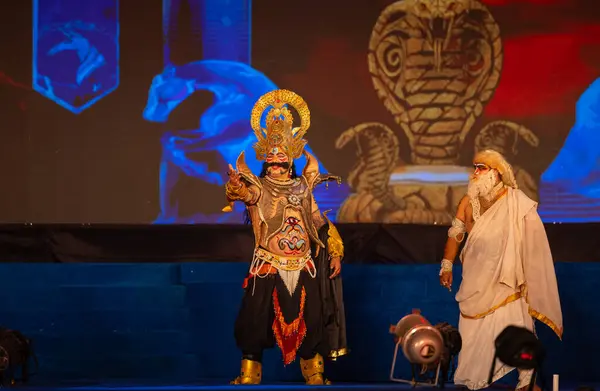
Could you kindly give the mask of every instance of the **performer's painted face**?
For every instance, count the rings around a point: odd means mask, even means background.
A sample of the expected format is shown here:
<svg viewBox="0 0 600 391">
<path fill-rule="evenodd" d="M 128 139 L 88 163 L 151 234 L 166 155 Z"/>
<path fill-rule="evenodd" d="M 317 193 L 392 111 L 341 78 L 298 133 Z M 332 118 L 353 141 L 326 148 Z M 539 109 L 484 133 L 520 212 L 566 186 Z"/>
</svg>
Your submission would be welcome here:
<svg viewBox="0 0 600 391">
<path fill-rule="evenodd" d="M 475 163 L 474 166 L 475 170 L 469 182 L 467 193 L 470 198 L 483 197 L 487 196 L 493 189 L 499 181 L 499 175 L 497 171 L 484 164 Z"/>
<path fill-rule="evenodd" d="M 267 156 L 266 161 L 267 173 L 269 176 L 276 177 L 286 176 L 289 175 L 290 164 L 288 156 L 284 153 L 279 151 L 271 151 Z"/>
<path fill-rule="evenodd" d="M 490 171 L 490 167 L 482 163 L 474 163 L 474 177 L 476 177 L 482 174 L 485 174 L 489 172 Z"/>
</svg>

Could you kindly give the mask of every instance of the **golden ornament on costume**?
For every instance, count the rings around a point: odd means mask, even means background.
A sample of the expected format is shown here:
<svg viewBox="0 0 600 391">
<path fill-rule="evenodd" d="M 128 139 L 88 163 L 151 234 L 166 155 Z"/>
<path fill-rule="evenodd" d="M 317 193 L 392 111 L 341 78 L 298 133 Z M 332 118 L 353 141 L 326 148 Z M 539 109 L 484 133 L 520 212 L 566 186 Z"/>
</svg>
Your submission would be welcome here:
<svg viewBox="0 0 600 391">
<path fill-rule="evenodd" d="M 372 222 L 438 224 L 450 225 L 459 201 L 465 193 L 472 167 L 459 167 L 461 150 L 468 134 L 490 100 L 498 84 L 502 68 L 503 54 L 500 29 L 487 7 L 477 0 L 402 0 L 389 5 L 380 15 L 373 29 L 369 44 L 368 65 L 376 93 L 392 116 L 397 127 L 393 130 L 388 125 L 377 122 L 368 122 L 357 125 L 343 132 L 336 142 L 336 148 L 341 149 L 353 140 L 358 146 L 358 162 L 349 175 L 349 183 L 354 192 L 343 203 L 337 216 L 339 222 Z M 410 147 L 410 165 L 400 159 L 400 137 L 406 137 Z M 533 146 L 537 146 L 534 135 L 530 132 L 518 132 Z M 516 129 L 520 126 L 504 121 L 502 125 Z M 498 121 L 485 127 L 481 132 L 487 132 L 490 126 L 499 126 Z"/>
<path fill-rule="evenodd" d="M 310 112 L 306 103 L 300 96 L 289 90 L 280 89 L 269 92 L 260 97 L 253 108 L 251 116 L 251 126 L 258 140 L 254 146 L 258 160 L 265 160 L 268 153 L 277 153 L 282 152 L 286 154 L 290 160 L 297 159 L 302 155 L 306 142 L 303 138 L 310 126 Z M 288 106 L 293 107 L 298 113 L 301 123 L 299 127 L 293 127 L 293 115 Z M 267 109 L 266 129 L 261 127 L 261 121 L 264 114 Z"/>
</svg>

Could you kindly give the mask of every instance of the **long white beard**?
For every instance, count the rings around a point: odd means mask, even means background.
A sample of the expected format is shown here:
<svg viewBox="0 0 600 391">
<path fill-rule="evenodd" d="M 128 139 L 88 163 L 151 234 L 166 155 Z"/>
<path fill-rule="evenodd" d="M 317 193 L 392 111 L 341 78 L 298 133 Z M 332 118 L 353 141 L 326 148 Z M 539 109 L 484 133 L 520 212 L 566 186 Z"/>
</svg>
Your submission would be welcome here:
<svg viewBox="0 0 600 391">
<path fill-rule="evenodd" d="M 498 177 L 497 173 L 493 170 L 489 170 L 489 172 L 483 175 L 476 177 L 472 177 L 469 182 L 467 194 L 471 199 L 476 199 L 474 198 L 480 197 L 487 198 L 494 189 L 497 183 Z"/>
</svg>

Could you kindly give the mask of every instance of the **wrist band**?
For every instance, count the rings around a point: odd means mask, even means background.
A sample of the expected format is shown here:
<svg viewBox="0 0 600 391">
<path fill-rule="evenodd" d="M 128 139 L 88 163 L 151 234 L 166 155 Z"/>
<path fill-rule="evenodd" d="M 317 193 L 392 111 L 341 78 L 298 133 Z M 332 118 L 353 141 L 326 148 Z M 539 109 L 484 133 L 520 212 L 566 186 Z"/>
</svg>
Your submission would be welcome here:
<svg viewBox="0 0 600 391">
<path fill-rule="evenodd" d="M 443 259 L 441 263 L 441 268 L 439 273 L 440 277 L 444 272 L 452 272 L 453 266 L 453 262 L 447 259 Z"/>
</svg>

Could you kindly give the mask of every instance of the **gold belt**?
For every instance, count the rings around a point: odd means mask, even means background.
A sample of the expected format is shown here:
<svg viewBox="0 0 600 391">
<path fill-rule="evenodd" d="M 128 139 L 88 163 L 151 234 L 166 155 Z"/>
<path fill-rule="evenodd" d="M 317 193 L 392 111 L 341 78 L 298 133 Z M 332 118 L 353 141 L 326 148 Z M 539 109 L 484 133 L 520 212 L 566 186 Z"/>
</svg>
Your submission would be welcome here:
<svg viewBox="0 0 600 391">
<path fill-rule="evenodd" d="M 270 264 L 275 268 L 279 270 L 289 271 L 293 271 L 302 270 L 306 265 L 306 264 L 312 260 L 312 257 L 310 251 L 302 257 L 289 257 L 277 255 L 267 251 L 261 248 L 256 248 L 254 254 L 255 260 L 260 260 L 266 262 Z"/>
</svg>

